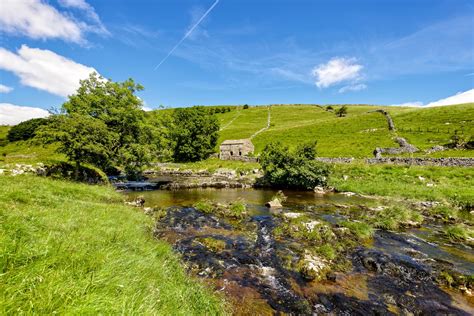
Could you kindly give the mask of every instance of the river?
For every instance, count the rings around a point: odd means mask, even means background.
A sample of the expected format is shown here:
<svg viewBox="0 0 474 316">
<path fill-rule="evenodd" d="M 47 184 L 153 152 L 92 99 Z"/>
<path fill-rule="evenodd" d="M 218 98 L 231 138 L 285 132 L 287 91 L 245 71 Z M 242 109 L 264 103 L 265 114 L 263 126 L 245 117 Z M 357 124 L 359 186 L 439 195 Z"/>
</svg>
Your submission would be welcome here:
<svg viewBox="0 0 474 316">
<path fill-rule="evenodd" d="M 430 314 L 474 315 L 474 297 L 443 285 L 435 280 L 444 270 L 465 275 L 474 275 L 474 251 L 470 247 L 450 243 L 437 234 L 443 225 L 429 221 L 421 227 L 394 232 L 376 230 L 371 238 L 363 241 L 346 242 L 351 238 L 338 223 L 352 220 L 351 212 L 364 212 L 367 206 L 374 207 L 381 202 L 368 198 L 338 194 L 319 195 L 312 192 L 284 191 L 287 198 L 282 209 L 272 210 L 264 206 L 276 194 L 276 190 L 262 189 L 190 189 L 186 190 L 162 190 L 139 192 L 126 192 L 130 200 L 142 195 L 145 200 L 145 207 L 169 210 L 158 219 L 154 232 L 155 236 L 170 242 L 185 262 L 191 273 L 201 278 L 225 296 L 233 307 L 234 314 L 246 315 L 297 314 L 357 315 Z M 247 206 L 246 218 L 234 219 L 196 211 L 192 206 L 204 200 L 227 205 L 235 201 L 244 201 Z M 294 217 L 306 218 L 318 228 L 322 237 L 308 241 L 308 237 L 291 232 L 289 236 L 281 233 L 282 226 L 295 222 Z M 314 279 L 302 277 L 301 262 L 308 262 L 321 268 L 321 275 Z M 335 258 L 318 260 L 313 249 L 324 249 L 324 243 L 332 244 L 336 251 Z M 323 234 L 322 228 L 330 229 Z"/>
</svg>

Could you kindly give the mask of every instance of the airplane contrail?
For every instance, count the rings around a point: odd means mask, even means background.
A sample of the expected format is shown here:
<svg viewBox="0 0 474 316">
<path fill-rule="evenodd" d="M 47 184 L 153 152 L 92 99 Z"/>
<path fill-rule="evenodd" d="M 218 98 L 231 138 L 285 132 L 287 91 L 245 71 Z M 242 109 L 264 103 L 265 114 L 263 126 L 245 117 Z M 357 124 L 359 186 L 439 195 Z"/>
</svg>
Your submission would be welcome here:
<svg viewBox="0 0 474 316">
<path fill-rule="evenodd" d="M 189 37 L 194 30 L 194 29 L 198 27 L 199 25 L 214 8 L 219 2 L 221 0 L 216 0 L 211 6 L 202 16 L 181 39 L 169 52 L 161 61 L 158 65 L 155 66 L 154 70 L 157 70 L 173 53 L 180 45 L 181 43 Z"/>
</svg>

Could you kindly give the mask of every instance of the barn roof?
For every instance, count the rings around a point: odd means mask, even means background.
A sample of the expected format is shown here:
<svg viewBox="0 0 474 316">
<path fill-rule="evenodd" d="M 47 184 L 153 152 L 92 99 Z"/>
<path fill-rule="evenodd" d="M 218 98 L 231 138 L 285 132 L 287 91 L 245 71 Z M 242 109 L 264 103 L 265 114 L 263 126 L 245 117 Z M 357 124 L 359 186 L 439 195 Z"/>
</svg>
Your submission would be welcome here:
<svg viewBox="0 0 474 316">
<path fill-rule="evenodd" d="M 221 143 L 221 145 L 229 145 L 246 144 L 251 144 L 253 143 L 249 140 L 251 139 L 240 139 L 236 140 L 226 140 Z"/>
</svg>

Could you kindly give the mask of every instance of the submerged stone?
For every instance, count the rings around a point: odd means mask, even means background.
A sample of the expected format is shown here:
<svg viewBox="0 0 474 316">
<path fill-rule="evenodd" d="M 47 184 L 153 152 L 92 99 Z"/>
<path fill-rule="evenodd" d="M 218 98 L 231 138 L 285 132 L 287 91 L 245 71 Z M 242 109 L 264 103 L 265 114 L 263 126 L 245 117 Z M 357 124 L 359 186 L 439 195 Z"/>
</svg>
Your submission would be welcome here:
<svg viewBox="0 0 474 316">
<path fill-rule="evenodd" d="M 270 208 L 282 208 L 282 206 L 281 201 L 277 198 L 274 199 L 266 203 L 265 206 L 269 207 Z"/>
</svg>

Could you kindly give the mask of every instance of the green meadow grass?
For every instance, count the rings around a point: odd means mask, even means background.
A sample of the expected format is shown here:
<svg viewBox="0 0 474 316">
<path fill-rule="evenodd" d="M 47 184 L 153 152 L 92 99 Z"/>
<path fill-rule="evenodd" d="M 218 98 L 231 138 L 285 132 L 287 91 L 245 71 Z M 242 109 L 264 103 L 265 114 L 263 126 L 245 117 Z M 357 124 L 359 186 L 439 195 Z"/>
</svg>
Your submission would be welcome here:
<svg viewBox="0 0 474 316">
<path fill-rule="evenodd" d="M 253 141 L 256 147 L 256 151 L 259 152 L 265 147 L 265 145 L 273 140 L 277 140 L 288 146 L 293 147 L 306 141 L 317 140 L 319 145 L 317 147 L 319 156 L 332 157 L 344 156 L 361 157 L 367 157 L 371 155 L 376 146 L 392 146 L 393 144 L 390 134 L 386 128 L 386 121 L 379 113 L 351 113 L 344 117 L 340 118 L 329 112 L 314 109 L 314 113 L 308 115 L 302 111 L 299 118 L 304 118 L 302 125 L 297 121 L 298 117 L 295 117 L 290 125 L 285 119 L 287 112 L 292 111 L 287 107 L 276 107 L 272 109 L 272 113 L 278 114 L 272 124 L 271 128 L 256 136 Z M 299 113 L 295 108 L 293 114 Z M 313 122 L 308 122 L 309 118 L 312 118 Z"/>
<path fill-rule="evenodd" d="M 388 196 L 422 200 L 445 201 L 450 203 L 461 204 L 472 203 L 474 200 L 474 168 L 470 167 L 401 166 L 389 165 L 369 165 L 368 164 L 336 164 L 334 168 L 334 173 L 330 179 L 330 184 L 341 191 L 350 191 L 369 195 Z"/>
<path fill-rule="evenodd" d="M 0 140 L 3 140 L 7 138 L 7 135 L 10 128 L 10 126 L 0 125 Z"/>
<path fill-rule="evenodd" d="M 169 315 L 215 315 L 224 313 L 222 300 L 201 284 L 187 276 L 183 267 L 169 245 L 152 237 L 153 221 L 139 210 L 123 205 L 123 197 L 109 187 L 93 186 L 30 176 L 20 176 L 14 177 L 0 176 L 0 261 L 1 265 L 0 284 L 0 314 L 146 314 Z"/>
<path fill-rule="evenodd" d="M 260 107 L 250 107 L 249 109 L 245 109 L 240 110 L 240 116 L 230 125 L 219 133 L 219 139 L 218 143 L 228 139 L 237 139 L 248 138 L 252 135 L 259 130 L 263 128 L 267 125 L 267 107 L 262 106 Z M 218 118 L 223 115 L 226 115 L 226 118 L 236 116 L 235 111 L 233 111 L 223 114 L 217 114 Z"/>
<path fill-rule="evenodd" d="M 56 152 L 56 146 L 54 145 L 43 146 L 38 144 L 33 143 L 33 142 L 29 140 L 27 141 L 19 141 L 11 143 L 8 143 L 4 146 L 0 146 L 0 166 L 10 164 L 21 163 L 30 164 L 63 161 L 67 160 L 65 156 Z"/>
<path fill-rule="evenodd" d="M 474 136 L 474 103 L 469 104 L 464 104 L 453 106 L 435 107 L 431 108 L 413 109 L 403 113 L 399 113 L 392 116 L 395 124 L 398 129 L 397 133 L 408 140 L 408 141 L 421 149 L 427 149 L 436 145 L 447 145 L 457 129 L 459 133 L 463 132 L 466 135 Z"/>
</svg>

